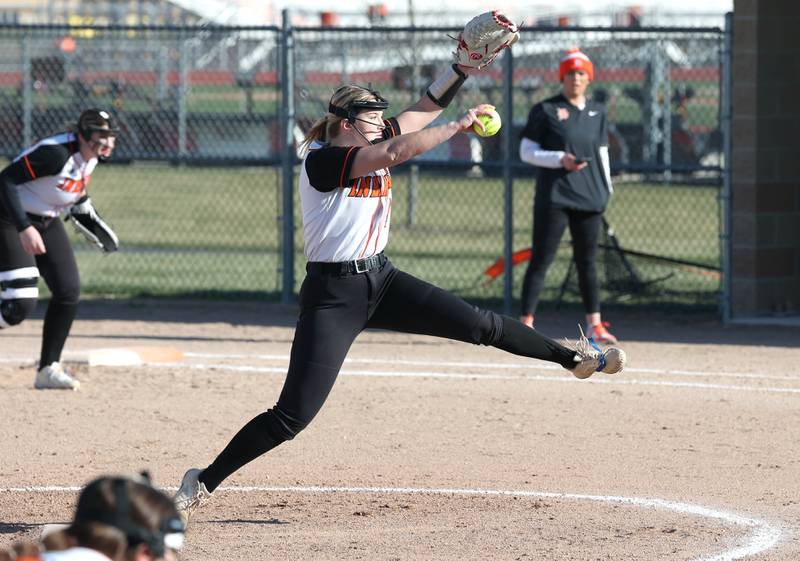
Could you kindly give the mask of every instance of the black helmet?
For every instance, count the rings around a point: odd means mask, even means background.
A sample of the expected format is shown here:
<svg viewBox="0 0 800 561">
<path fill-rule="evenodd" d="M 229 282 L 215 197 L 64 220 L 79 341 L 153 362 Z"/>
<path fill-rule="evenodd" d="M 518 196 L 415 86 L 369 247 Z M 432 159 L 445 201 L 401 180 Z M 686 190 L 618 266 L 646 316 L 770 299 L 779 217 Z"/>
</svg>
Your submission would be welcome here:
<svg viewBox="0 0 800 561">
<path fill-rule="evenodd" d="M 334 104 L 333 100 L 338 92 L 350 86 L 343 86 L 335 91 L 329 104 L 328 112 L 338 116 L 347 119 L 350 123 L 354 122 L 358 113 L 370 110 L 384 110 L 388 108 L 389 104 L 387 100 L 381 96 L 379 92 L 371 89 L 370 87 L 357 86 L 370 94 L 375 99 L 371 100 L 358 100 L 350 102 L 346 107 L 340 107 Z"/>
<path fill-rule="evenodd" d="M 156 557 L 163 557 L 167 548 L 176 550 L 182 547 L 185 525 L 179 516 L 172 499 L 152 486 L 147 473 L 143 472 L 141 477 L 134 479 L 126 477 L 101 477 L 89 483 L 80 494 L 75 512 L 74 523 L 99 523 L 108 525 L 118 529 L 126 535 L 129 546 L 135 546 L 141 543 L 145 543 Z M 151 524 L 143 524 L 152 514 L 158 514 L 157 526 L 153 529 Z M 110 487 L 113 494 L 112 504 L 108 504 L 109 497 L 105 496 L 104 488 Z M 134 493 L 142 499 L 135 503 L 131 500 Z M 147 511 L 142 510 L 146 505 Z"/>
<path fill-rule="evenodd" d="M 120 131 L 113 118 L 108 112 L 98 109 L 87 109 L 80 114 L 77 125 L 77 131 L 85 140 L 89 141 L 93 132 L 100 131 L 105 131 L 114 135 Z"/>
</svg>

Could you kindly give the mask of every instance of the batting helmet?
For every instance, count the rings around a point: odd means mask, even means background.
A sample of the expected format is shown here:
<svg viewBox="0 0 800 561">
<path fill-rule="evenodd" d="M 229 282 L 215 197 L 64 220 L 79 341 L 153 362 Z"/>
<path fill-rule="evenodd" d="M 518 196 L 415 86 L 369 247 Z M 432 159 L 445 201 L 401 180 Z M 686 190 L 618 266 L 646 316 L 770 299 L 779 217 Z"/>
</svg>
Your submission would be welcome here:
<svg viewBox="0 0 800 561">
<path fill-rule="evenodd" d="M 78 120 L 77 127 L 78 132 L 85 140 L 89 141 L 93 132 L 102 131 L 110 133 L 114 135 L 119 132 L 119 128 L 117 128 L 113 118 L 109 113 L 103 110 L 94 109 L 88 109 L 82 112 Z"/>
</svg>

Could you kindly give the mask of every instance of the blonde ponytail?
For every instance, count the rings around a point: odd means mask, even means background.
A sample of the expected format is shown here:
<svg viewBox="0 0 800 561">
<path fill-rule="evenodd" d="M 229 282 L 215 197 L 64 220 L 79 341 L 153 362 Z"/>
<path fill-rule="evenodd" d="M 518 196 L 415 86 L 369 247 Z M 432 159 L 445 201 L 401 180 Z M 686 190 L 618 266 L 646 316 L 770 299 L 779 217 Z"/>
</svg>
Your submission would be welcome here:
<svg viewBox="0 0 800 561">
<path fill-rule="evenodd" d="M 301 152 L 303 155 L 314 141 L 327 142 L 329 138 L 335 137 L 338 132 L 338 123 L 343 119 L 328 113 L 316 121 L 315 121 L 307 133 L 304 139 L 299 146 Z M 337 126 L 333 127 L 335 123 Z"/>
</svg>

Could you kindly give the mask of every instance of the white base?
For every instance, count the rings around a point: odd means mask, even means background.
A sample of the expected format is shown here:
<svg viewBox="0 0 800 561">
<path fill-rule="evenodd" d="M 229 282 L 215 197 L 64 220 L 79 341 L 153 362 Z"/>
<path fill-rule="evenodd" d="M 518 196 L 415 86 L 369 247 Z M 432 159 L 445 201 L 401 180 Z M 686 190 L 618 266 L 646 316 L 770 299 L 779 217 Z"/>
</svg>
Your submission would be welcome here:
<svg viewBox="0 0 800 561">
<path fill-rule="evenodd" d="M 136 366 L 151 362 L 178 362 L 184 359 L 184 354 L 181 350 L 170 347 L 121 347 L 119 348 L 102 348 L 85 351 L 69 352 L 65 353 L 62 362 L 69 362 L 94 366 Z"/>
</svg>

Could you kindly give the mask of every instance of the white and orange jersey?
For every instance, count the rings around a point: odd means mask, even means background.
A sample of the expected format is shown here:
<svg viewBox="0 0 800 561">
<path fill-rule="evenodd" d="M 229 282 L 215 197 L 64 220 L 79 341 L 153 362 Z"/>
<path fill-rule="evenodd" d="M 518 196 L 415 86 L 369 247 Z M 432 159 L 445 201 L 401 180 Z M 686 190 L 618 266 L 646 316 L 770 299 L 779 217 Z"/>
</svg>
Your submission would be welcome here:
<svg viewBox="0 0 800 561">
<path fill-rule="evenodd" d="M 16 180 L 20 201 L 25 212 L 40 216 L 55 217 L 65 211 L 85 194 L 90 177 L 98 162 L 96 157 L 85 161 L 80 154 L 78 141 L 74 133 L 62 133 L 41 140 L 21 153 L 8 167 L 8 171 Z"/>
<path fill-rule="evenodd" d="M 384 250 L 389 236 L 392 195 L 391 190 L 391 176 L 388 168 L 377 170 L 362 177 L 349 178 L 355 156 L 360 148 L 349 146 L 342 147 L 313 143 L 301 166 L 299 186 L 302 211 L 306 258 L 310 261 L 331 262 L 349 261 L 372 256 Z M 395 119 L 386 121 L 388 127 L 385 135 L 390 137 L 400 133 Z"/>
</svg>

